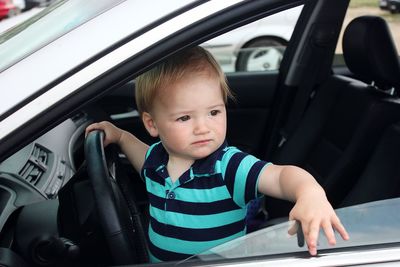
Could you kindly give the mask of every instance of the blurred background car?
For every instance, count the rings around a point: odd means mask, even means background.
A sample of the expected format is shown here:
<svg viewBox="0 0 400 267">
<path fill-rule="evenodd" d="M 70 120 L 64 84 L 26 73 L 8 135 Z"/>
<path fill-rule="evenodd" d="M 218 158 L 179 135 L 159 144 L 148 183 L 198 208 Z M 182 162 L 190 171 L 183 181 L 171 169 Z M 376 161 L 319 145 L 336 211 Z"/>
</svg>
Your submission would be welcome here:
<svg viewBox="0 0 400 267">
<path fill-rule="evenodd" d="M 27 1 L 25 0 L 12 0 L 13 4 L 16 6 L 18 13 L 19 13 L 24 10 L 26 6 L 25 2 Z"/>
<path fill-rule="evenodd" d="M 379 3 L 379 7 L 384 10 L 388 10 L 392 13 L 398 13 L 400 10 L 400 0 L 380 0 Z"/>
<path fill-rule="evenodd" d="M 17 14 L 18 12 L 17 8 L 11 0 L 0 0 L 0 20 L 5 19 L 3 18 L 11 17 Z"/>
<path fill-rule="evenodd" d="M 261 71 L 276 70 L 279 68 L 283 55 L 285 49 L 292 34 L 295 24 L 302 9 L 302 6 L 298 6 L 273 15 L 244 26 L 205 42 L 202 46 L 209 50 L 216 58 L 225 72 L 244 71 Z"/>
<path fill-rule="evenodd" d="M 385 10 L 389 9 L 388 8 L 388 0 L 380 0 L 379 3 L 379 5 L 380 9 Z"/>
<path fill-rule="evenodd" d="M 400 12 L 400 1 L 398 0 L 390 0 L 388 1 L 389 5 L 389 9 L 392 13 L 396 13 Z"/>
<path fill-rule="evenodd" d="M 46 7 L 50 5 L 51 3 L 55 1 L 56 0 L 16 0 L 19 1 L 23 1 L 25 2 L 25 6 L 23 10 L 24 11 L 30 10 L 31 9 L 35 7 Z"/>
</svg>

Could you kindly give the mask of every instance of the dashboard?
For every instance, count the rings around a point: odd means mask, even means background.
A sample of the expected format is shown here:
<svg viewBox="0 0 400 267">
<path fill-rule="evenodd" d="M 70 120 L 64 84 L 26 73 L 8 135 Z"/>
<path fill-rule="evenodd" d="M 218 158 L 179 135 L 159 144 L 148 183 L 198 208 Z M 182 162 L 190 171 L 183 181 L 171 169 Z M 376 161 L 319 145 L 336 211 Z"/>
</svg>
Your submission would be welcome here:
<svg viewBox="0 0 400 267">
<path fill-rule="evenodd" d="M 85 113 L 81 112 L 73 117 L 66 120 L 57 126 L 18 151 L 0 164 L 0 208 L 1 212 L 0 221 L 0 228 L 3 233 L 3 228 L 12 213 L 20 207 L 37 203 L 47 200 L 57 199 L 59 190 L 72 178 L 76 171 L 83 161 L 83 152 L 84 132 L 86 127 L 90 121 Z"/>
</svg>

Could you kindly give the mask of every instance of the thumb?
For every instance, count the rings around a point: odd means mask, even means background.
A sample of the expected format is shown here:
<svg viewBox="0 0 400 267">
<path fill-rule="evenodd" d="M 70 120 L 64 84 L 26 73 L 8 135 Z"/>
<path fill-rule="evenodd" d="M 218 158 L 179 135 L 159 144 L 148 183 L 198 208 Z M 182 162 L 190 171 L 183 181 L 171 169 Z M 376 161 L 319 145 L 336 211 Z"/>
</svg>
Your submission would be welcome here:
<svg viewBox="0 0 400 267">
<path fill-rule="evenodd" d="M 298 221 L 292 220 L 289 221 L 289 225 L 288 234 L 291 235 L 295 235 L 297 233 L 299 225 L 300 224 L 296 222 Z"/>
</svg>

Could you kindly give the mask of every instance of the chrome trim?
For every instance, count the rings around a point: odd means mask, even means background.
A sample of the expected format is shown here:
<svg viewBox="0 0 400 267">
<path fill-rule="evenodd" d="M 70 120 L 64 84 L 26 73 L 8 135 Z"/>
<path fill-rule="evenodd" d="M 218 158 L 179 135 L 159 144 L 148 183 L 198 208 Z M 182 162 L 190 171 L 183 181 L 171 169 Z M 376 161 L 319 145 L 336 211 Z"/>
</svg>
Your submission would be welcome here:
<svg viewBox="0 0 400 267">
<path fill-rule="evenodd" d="M 110 115 L 111 119 L 116 120 L 118 120 L 130 118 L 135 118 L 139 117 L 139 112 L 137 110 L 133 110 L 125 113 L 121 113 L 115 114 Z"/>
</svg>

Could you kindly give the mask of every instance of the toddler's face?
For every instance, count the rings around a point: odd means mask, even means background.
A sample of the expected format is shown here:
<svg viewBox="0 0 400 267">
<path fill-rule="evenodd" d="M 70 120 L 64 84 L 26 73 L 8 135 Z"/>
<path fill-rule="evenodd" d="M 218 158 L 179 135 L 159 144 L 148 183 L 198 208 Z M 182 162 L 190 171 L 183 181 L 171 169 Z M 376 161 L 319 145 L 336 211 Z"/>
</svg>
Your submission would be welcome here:
<svg viewBox="0 0 400 267">
<path fill-rule="evenodd" d="M 160 93 L 153 103 L 152 118 L 154 123 L 155 133 L 158 134 L 169 154 L 170 159 L 174 157 L 190 160 L 196 160 L 207 156 L 213 152 L 221 146 L 225 139 L 226 131 L 226 111 L 219 80 L 216 76 L 206 72 L 189 74 L 179 81 L 171 85 L 161 89 Z"/>
</svg>

